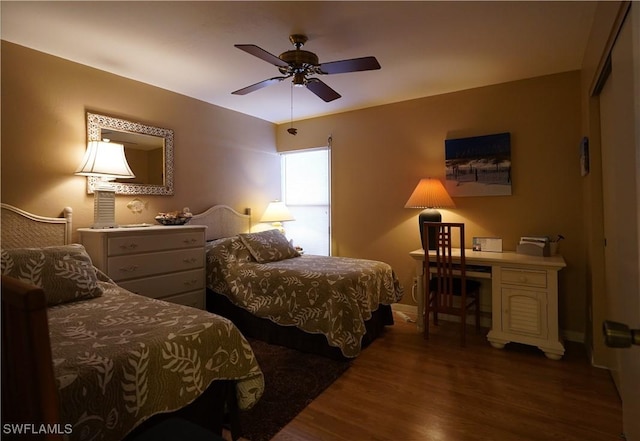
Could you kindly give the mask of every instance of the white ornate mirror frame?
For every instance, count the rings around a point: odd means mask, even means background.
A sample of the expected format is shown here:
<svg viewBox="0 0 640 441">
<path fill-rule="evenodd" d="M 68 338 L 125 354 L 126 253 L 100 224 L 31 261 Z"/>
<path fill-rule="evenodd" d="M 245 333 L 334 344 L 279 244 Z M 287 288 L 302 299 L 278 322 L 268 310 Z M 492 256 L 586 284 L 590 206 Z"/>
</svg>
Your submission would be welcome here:
<svg viewBox="0 0 640 441">
<path fill-rule="evenodd" d="M 163 172 L 164 180 L 164 185 L 142 184 L 118 182 L 112 182 L 117 194 L 136 195 L 174 195 L 173 173 L 174 151 L 174 134 L 173 130 L 146 125 L 139 123 L 103 115 L 87 112 L 87 141 L 103 140 L 102 129 L 106 129 L 134 134 L 140 134 L 163 138 L 164 144 L 164 168 Z M 88 184 L 87 189 L 88 193 L 92 194 L 99 178 L 89 177 L 87 179 Z"/>
</svg>

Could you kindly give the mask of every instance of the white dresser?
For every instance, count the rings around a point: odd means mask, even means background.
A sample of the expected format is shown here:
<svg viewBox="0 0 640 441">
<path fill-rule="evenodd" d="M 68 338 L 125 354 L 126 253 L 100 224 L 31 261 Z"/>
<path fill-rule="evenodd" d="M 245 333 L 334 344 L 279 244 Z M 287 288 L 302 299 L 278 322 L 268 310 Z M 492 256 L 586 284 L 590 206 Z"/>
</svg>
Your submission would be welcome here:
<svg viewBox="0 0 640 441">
<path fill-rule="evenodd" d="M 82 243 L 91 257 L 94 265 L 105 273 L 123 288 L 138 294 L 203 309 L 205 308 L 205 253 L 204 248 L 206 226 L 157 226 L 128 228 L 96 229 L 84 228 L 78 229 Z"/>
</svg>

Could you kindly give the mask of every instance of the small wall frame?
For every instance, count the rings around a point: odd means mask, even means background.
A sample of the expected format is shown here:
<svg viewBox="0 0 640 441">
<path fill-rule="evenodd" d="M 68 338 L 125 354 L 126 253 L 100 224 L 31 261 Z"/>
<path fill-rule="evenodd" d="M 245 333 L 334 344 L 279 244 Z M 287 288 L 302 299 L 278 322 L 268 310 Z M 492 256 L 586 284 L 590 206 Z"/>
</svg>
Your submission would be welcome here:
<svg viewBox="0 0 640 441">
<path fill-rule="evenodd" d="M 580 164 L 581 176 L 586 176 L 590 173 L 589 142 L 588 137 L 583 137 L 580 143 Z"/>
</svg>

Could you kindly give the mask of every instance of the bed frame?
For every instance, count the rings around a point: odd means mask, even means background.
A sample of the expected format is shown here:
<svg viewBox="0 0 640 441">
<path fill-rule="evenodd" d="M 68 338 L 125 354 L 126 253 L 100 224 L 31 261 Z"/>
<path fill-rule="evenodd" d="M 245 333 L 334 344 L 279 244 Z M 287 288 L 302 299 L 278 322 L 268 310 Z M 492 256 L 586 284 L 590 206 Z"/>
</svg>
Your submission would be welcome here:
<svg viewBox="0 0 640 441">
<path fill-rule="evenodd" d="M 54 375 L 47 317 L 47 307 L 44 291 L 37 287 L 29 285 L 10 277 L 2 276 L 1 302 L 2 306 L 2 419 L 7 422 L 24 423 L 42 423 L 53 424 L 60 423 L 60 403 Z M 34 215 L 9 205 L 1 203 L 1 245 L 3 249 L 69 244 L 71 236 L 71 227 L 72 209 L 68 207 L 63 210 L 64 218 L 53 218 Z M 46 440 L 62 440 L 61 434 L 44 434 L 35 438 Z"/>
<path fill-rule="evenodd" d="M 1 245 L 3 249 L 19 248 L 53 246 L 55 245 L 70 244 L 72 235 L 72 209 L 69 207 L 64 208 L 62 218 L 46 217 L 32 214 L 2 202 L 1 207 Z"/>
<path fill-rule="evenodd" d="M 22 423 L 30 423 L 39 422 L 49 424 L 60 424 L 60 409 L 58 391 L 55 382 L 48 328 L 45 294 L 43 290 L 6 276 L 2 276 L 2 418 L 3 422 Z M 36 438 L 46 440 L 62 440 L 61 434 L 44 434 Z"/>
<path fill-rule="evenodd" d="M 1 304 L 2 308 L 2 422 L 49 423 L 61 423 L 64 428 L 64 421 L 59 421 L 61 413 L 57 387 L 54 374 L 49 336 L 45 296 L 42 289 L 25 284 L 13 278 L 2 276 Z M 187 420 L 220 434 L 224 425 L 230 425 L 232 438 L 236 439 L 239 432 L 235 387 L 232 381 L 214 381 L 212 385 L 197 399 L 189 405 L 174 412 L 152 416 L 128 435 L 125 441 L 134 441 L 148 429 L 170 419 Z M 35 215 L 6 204 L 1 203 L 1 246 L 5 249 L 63 245 L 71 242 L 72 222 L 72 208 L 64 208 L 62 219 Z M 29 439 L 56 440 L 63 439 L 60 435 L 42 434 Z"/>
<path fill-rule="evenodd" d="M 281 326 L 267 319 L 256 317 L 244 309 L 235 305 L 225 296 L 214 292 L 207 288 L 206 306 L 208 311 L 221 315 L 231 320 L 241 331 L 245 336 L 255 338 L 271 344 L 275 344 L 340 360 L 346 359 L 339 348 L 329 346 L 324 335 L 307 333 L 293 326 Z M 251 227 L 250 209 L 246 209 L 247 214 L 242 214 L 226 205 L 215 205 L 203 212 L 192 217 L 191 225 L 207 225 L 206 240 L 212 240 L 232 236 L 250 231 Z M 364 348 L 379 336 L 386 326 L 394 323 L 392 310 L 389 305 L 380 305 L 378 310 L 374 312 L 371 319 L 365 322 L 366 331 L 360 347 Z"/>
<path fill-rule="evenodd" d="M 207 227 L 206 234 L 206 240 L 208 241 L 226 237 L 230 237 L 242 233 L 248 233 L 251 229 L 251 208 L 245 208 L 245 214 L 241 214 L 232 208 L 226 205 L 216 205 L 199 214 L 193 215 L 189 225 L 203 225 Z"/>
</svg>

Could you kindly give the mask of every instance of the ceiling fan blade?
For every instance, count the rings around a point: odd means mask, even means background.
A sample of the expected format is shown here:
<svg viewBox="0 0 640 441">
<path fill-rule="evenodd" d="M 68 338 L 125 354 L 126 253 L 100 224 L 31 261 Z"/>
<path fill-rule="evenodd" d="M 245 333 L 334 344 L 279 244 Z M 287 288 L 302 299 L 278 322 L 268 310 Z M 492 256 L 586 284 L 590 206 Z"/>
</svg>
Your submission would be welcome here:
<svg viewBox="0 0 640 441">
<path fill-rule="evenodd" d="M 244 51 L 278 67 L 288 67 L 288 64 L 276 56 L 257 46 L 252 44 L 236 44 L 235 47 Z"/>
<path fill-rule="evenodd" d="M 231 94 L 241 95 L 245 95 L 252 92 L 268 86 L 282 81 L 287 78 L 287 75 L 282 77 L 276 77 L 265 80 L 235 91 Z"/>
<path fill-rule="evenodd" d="M 323 63 L 318 66 L 320 73 L 327 74 L 332 74 L 354 72 L 358 71 L 375 70 L 380 69 L 381 67 L 376 58 L 372 56 L 368 57 L 365 57 L 345 60 Z"/>
<path fill-rule="evenodd" d="M 331 88 L 326 84 L 320 80 L 316 78 L 309 78 L 306 84 L 306 87 L 320 98 L 327 102 L 332 101 L 341 97 L 341 95 Z"/>
</svg>

